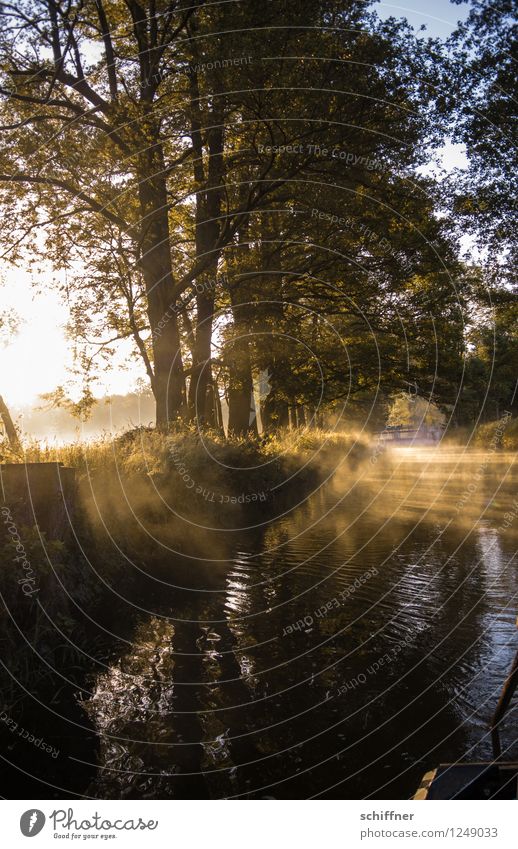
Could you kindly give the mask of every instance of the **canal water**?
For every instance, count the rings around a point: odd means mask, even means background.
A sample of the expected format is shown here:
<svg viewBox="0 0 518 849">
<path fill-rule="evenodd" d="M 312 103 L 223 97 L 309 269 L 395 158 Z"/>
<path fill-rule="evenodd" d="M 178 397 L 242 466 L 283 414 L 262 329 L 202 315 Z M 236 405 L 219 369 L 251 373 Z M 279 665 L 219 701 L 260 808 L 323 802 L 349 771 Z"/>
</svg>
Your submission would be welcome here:
<svg viewBox="0 0 518 849">
<path fill-rule="evenodd" d="M 131 602 L 135 617 L 130 641 L 91 674 L 91 693 L 81 703 L 99 741 L 95 759 L 78 759 L 96 772 L 84 792 L 93 797 L 165 798 L 184 797 L 235 798 L 407 798 L 413 794 L 423 773 L 441 762 L 487 759 L 491 754 L 488 724 L 516 648 L 518 503 L 517 470 L 513 457 L 501 454 L 488 465 L 485 455 L 410 451 L 372 458 L 354 471 L 345 466 L 294 510 L 265 525 L 238 531 L 206 531 L 208 551 L 161 552 L 161 570 L 150 570 L 138 595 Z M 503 726 L 503 745 L 508 757 L 518 757 L 516 709 Z M 162 543 L 150 539 L 150 552 Z M 153 555 L 139 567 L 145 573 Z"/>
<path fill-rule="evenodd" d="M 334 473 L 296 507 L 265 522 L 257 511 L 253 527 L 243 527 L 245 512 L 229 503 L 221 507 L 226 521 L 211 529 L 192 519 L 192 500 L 186 490 L 182 515 L 152 524 L 145 494 L 132 500 L 132 533 L 113 535 L 108 511 L 101 512 L 107 536 L 91 566 L 106 585 L 108 611 L 95 627 L 101 636 L 80 647 L 90 659 L 78 687 L 65 658 L 54 698 L 43 704 L 34 699 L 34 714 L 21 722 L 59 752 L 55 758 L 10 733 L 2 773 L 3 795 L 19 798 L 300 798 L 408 798 L 414 793 L 424 772 L 440 763 L 491 758 L 488 724 L 518 644 L 517 615 L 518 468 L 515 455 L 408 449 L 390 454 L 374 454 L 352 465 L 337 453 Z M 517 708 L 503 723 L 502 743 L 506 757 L 518 759 Z M 107 565 L 116 545 L 127 566 L 114 580 Z M 96 603 L 84 603 L 81 615 L 92 623 L 99 617 Z"/>
</svg>

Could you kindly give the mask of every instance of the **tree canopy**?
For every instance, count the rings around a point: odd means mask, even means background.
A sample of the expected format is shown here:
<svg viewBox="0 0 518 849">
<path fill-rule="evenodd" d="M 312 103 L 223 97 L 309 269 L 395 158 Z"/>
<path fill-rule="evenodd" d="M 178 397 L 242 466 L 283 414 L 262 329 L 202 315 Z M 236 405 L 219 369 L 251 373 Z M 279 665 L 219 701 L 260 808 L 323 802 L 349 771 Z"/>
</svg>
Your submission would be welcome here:
<svg viewBox="0 0 518 849">
<path fill-rule="evenodd" d="M 469 332 L 478 294 L 473 275 L 461 262 L 455 240 L 458 214 L 480 230 L 489 221 L 490 238 L 509 249 L 506 179 L 514 179 L 513 150 L 507 134 L 511 99 L 509 3 L 498 14 L 476 1 L 467 23 L 452 38 L 459 83 L 469 95 L 460 107 L 454 93 L 429 85 L 430 54 L 404 21 L 381 21 L 363 0 L 259 4 L 250 1 L 222 4 L 123 0 L 23 0 L 0 4 L 0 91 L 1 97 L 0 198 L 4 211 L 0 234 L 5 256 L 14 261 L 36 254 L 67 270 L 67 295 L 88 399 L 88 380 L 121 339 L 129 339 L 155 396 L 158 426 L 184 420 L 221 428 L 221 401 L 228 404 L 229 427 L 236 433 L 256 432 L 253 388 L 260 374 L 269 374 L 261 418 L 266 428 L 287 425 L 290 407 L 311 419 L 314 411 L 390 394 L 413 382 L 424 396 L 444 406 L 456 406 L 471 350 Z M 420 169 L 427 162 L 431 115 L 440 115 L 439 127 L 467 143 L 471 166 L 448 213 L 442 187 Z M 481 82 L 481 63 L 501 49 L 504 57 Z M 453 59 L 433 45 L 433 63 L 447 74 Z M 505 32 L 504 47 L 495 47 L 494 32 Z"/>
</svg>

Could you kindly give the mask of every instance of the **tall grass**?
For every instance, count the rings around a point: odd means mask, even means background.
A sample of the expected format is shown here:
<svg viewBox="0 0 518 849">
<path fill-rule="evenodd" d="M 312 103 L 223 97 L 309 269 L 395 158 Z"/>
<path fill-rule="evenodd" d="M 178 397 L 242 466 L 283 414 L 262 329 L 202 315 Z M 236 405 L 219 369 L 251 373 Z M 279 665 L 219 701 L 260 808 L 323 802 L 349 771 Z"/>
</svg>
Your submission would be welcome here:
<svg viewBox="0 0 518 849">
<path fill-rule="evenodd" d="M 28 440 L 24 442 L 21 454 L 15 454 L 5 445 L 0 445 L 0 462 L 59 462 L 77 469 L 79 473 L 90 474 L 96 471 L 110 469 L 129 474 L 139 473 L 150 474 L 165 472 L 170 468 L 170 458 L 173 450 L 177 449 L 191 462 L 197 453 L 201 462 L 213 458 L 217 462 L 240 467 L 250 465 L 252 461 L 268 463 L 272 458 L 287 458 L 310 454 L 321 450 L 332 451 L 351 444 L 356 440 L 359 446 L 365 446 L 368 440 L 345 431 L 331 432 L 319 429 L 292 431 L 284 431 L 259 438 L 226 438 L 216 431 L 199 432 L 194 428 L 186 428 L 179 432 L 165 433 L 149 428 L 137 428 L 115 437 L 107 434 L 95 441 L 87 442 L 78 441 L 60 445 L 46 443 L 42 441 Z"/>
<path fill-rule="evenodd" d="M 497 442 L 497 447 L 507 451 L 514 451 L 518 450 L 518 417 L 513 418 L 509 418 L 503 426 L 502 423 L 503 419 L 491 421 L 479 426 L 476 430 L 474 437 L 474 444 L 478 446 L 487 446 L 493 440 Z"/>
</svg>

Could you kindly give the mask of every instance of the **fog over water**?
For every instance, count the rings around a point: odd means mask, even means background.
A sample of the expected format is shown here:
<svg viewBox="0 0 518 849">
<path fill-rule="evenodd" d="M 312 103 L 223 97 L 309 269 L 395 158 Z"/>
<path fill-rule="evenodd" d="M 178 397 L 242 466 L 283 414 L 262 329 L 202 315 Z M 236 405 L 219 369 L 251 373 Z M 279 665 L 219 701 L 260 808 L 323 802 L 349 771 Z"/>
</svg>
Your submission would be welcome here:
<svg viewBox="0 0 518 849">
<path fill-rule="evenodd" d="M 336 475 L 295 510 L 262 527 L 236 533 L 223 531 L 217 547 L 207 549 L 204 560 L 190 561 L 188 544 L 183 556 L 154 552 L 149 540 L 148 576 L 138 597 L 145 611 L 137 615 L 130 645 L 120 648 L 92 674 L 92 698 L 84 702 L 85 711 L 101 736 L 100 768 L 88 791 L 91 795 L 165 795 L 198 792 L 196 772 L 202 770 L 204 789 L 212 796 L 299 798 L 308 796 L 398 798 L 412 795 L 423 773 L 441 762 L 486 759 L 491 753 L 488 724 L 516 647 L 516 544 L 518 536 L 517 468 L 515 455 L 466 452 L 458 449 L 408 450 L 370 457 L 353 471 L 338 458 Z M 517 755 L 511 714 L 502 732 L 508 756 Z"/>
</svg>

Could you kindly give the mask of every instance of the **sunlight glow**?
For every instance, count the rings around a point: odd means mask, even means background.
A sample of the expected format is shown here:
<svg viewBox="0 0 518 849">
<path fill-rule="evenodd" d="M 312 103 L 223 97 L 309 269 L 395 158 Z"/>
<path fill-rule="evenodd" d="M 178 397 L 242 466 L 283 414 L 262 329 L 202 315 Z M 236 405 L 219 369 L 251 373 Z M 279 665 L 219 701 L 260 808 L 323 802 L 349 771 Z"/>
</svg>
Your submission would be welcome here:
<svg viewBox="0 0 518 849">
<path fill-rule="evenodd" d="M 32 275 L 26 270 L 3 267 L 0 285 L 0 310 L 14 309 L 19 319 L 18 332 L 10 338 L 4 339 L 0 347 L 0 392 L 8 405 L 16 411 L 24 407 L 39 406 L 41 394 L 53 391 L 57 386 L 65 384 L 68 391 L 74 360 L 74 343 L 66 336 L 66 325 L 69 315 L 68 309 L 59 293 L 51 287 L 52 271 L 46 270 L 37 275 Z M 128 364 L 128 346 L 124 345 L 116 359 L 113 367 L 104 371 L 102 381 L 97 382 L 95 394 L 126 393 L 134 387 L 136 378 L 140 376 L 140 370 L 134 362 L 130 371 L 123 367 Z M 80 385 L 78 381 L 76 386 L 79 395 Z M 69 394 L 74 396 L 73 387 Z"/>
</svg>

